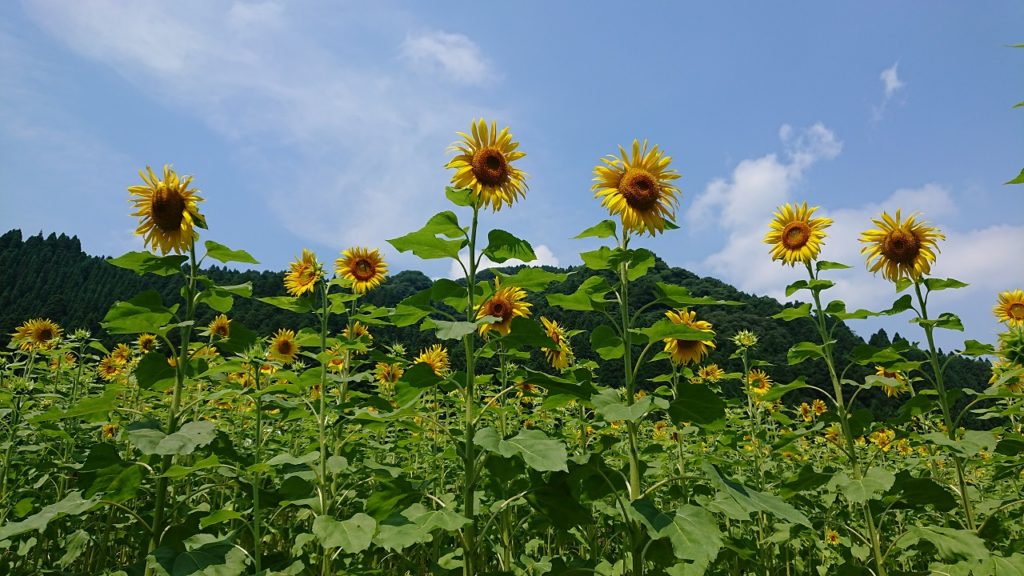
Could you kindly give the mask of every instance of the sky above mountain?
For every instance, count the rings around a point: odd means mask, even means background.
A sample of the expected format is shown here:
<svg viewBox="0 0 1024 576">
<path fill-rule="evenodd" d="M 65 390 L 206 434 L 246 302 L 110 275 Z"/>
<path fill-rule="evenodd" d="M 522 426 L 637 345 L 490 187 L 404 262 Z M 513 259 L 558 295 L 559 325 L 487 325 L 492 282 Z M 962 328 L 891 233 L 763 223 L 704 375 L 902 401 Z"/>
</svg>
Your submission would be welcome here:
<svg viewBox="0 0 1024 576">
<path fill-rule="evenodd" d="M 1024 111 L 1010 108 L 1024 98 L 1024 50 L 1006 47 L 1020 42 L 1024 7 L 1019 1 L 902 3 L 892 2 L 579 3 L 184 1 L 25 0 L 0 4 L 0 228 L 76 234 L 90 253 L 113 255 L 140 247 L 125 188 L 140 182 L 138 170 L 168 164 L 195 178 L 210 227 L 202 236 L 250 252 L 268 269 L 282 269 L 306 247 L 328 262 L 350 245 L 381 247 L 393 271 L 414 267 L 436 277 L 452 275 L 450 264 L 398 254 L 384 241 L 417 228 L 433 213 L 445 209 L 447 148 L 474 118 L 494 119 L 520 141 L 530 188 L 524 201 L 482 219 L 484 228 L 500 227 L 532 242 L 542 264 L 572 265 L 597 242 L 570 238 L 608 215 L 589 190 L 597 159 L 645 137 L 665 149 L 682 175 L 678 230 L 638 241 L 671 264 L 732 283 L 743 290 L 785 299 L 784 287 L 804 273 L 771 261 L 762 239 L 776 206 L 805 200 L 834 220 L 821 257 L 854 265 L 836 274 L 834 294 L 854 307 L 885 308 L 894 297 L 892 285 L 866 271 L 857 238 L 882 210 L 916 212 L 946 234 L 933 274 L 963 279 L 970 288 L 936 294 L 931 309 L 961 314 L 966 334 L 943 333 L 942 346 L 955 347 L 966 337 L 992 342 L 998 326 L 990 313 L 998 291 L 1024 286 L 1024 189 L 1002 185 L 1024 167 Z M 903 318 L 862 323 L 862 334 L 882 327 L 918 339 L 919 331 Z"/>
</svg>

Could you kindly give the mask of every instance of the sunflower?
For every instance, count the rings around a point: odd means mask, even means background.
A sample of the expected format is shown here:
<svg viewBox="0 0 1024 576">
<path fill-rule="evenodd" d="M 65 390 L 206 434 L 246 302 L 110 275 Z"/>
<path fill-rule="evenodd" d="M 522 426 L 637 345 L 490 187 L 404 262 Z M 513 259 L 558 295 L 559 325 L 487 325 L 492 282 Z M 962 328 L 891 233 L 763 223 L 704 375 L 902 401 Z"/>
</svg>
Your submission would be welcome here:
<svg viewBox="0 0 1024 576">
<path fill-rule="evenodd" d="M 464 139 L 451 145 L 450 150 L 459 152 L 445 167 L 456 170 L 451 181 L 455 187 L 471 189 L 475 206 L 481 207 L 488 205 L 496 212 L 505 204 L 510 206 L 518 199 L 525 196 L 527 186 L 525 182 L 526 174 L 513 166 L 513 162 L 525 156 L 523 152 L 517 150 L 519 143 L 514 141 L 506 126 L 499 133 L 493 121 L 489 130 L 485 120 L 481 119 L 471 124 L 471 134 L 457 133 Z"/>
<path fill-rule="evenodd" d="M 343 371 L 347 362 L 347 355 L 346 351 L 342 350 L 340 345 L 336 345 L 329 350 L 330 355 L 327 364 L 327 369 L 338 374 Z"/>
<path fill-rule="evenodd" d="M 748 376 L 749 392 L 758 397 L 764 396 L 772 387 L 772 382 L 769 376 L 763 371 L 759 369 L 752 369 Z"/>
<path fill-rule="evenodd" d="M 52 348 L 60 339 L 62 335 L 62 330 L 56 323 L 48 319 L 39 318 L 28 320 L 16 328 L 16 332 L 12 336 L 14 341 L 18 344 L 20 349 L 25 351 L 34 350 L 47 350 Z"/>
<path fill-rule="evenodd" d="M 494 316 L 501 320 L 491 323 L 484 323 L 479 326 L 480 336 L 486 336 L 490 330 L 495 330 L 504 336 L 509 334 L 511 321 L 515 317 L 528 317 L 531 313 L 529 308 L 533 305 L 524 301 L 527 293 L 520 287 L 500 287 L 500 281 L 496 276 L 495 281 L 495 290 L 492 296 L 477 307 L 477 320 L 486 316 Z"/>
<path fill-rule="evenodd" d="M 763 239 L 765 243 L 773 245 L 771 251 L 772 260 L 781 260 L 792 267 L 798 262 L 809 263 L 816 259 L 821 249 L 822 240 L 825 236 L 824 229 L 833 224 L 830 218 L 811 218 L 817 207 L 808 208 L 806 202 L 800 205 L 785 204 L 776 211 L 774 220 L 770 223 L 770 229 Z"/>
<path fill-rule="evenodd" d="M 833 424 L 828 428 L 826 430 L 824 436 L 826 442 L 836 445 L 840 445 L 841 435 L 841 430 L 839 424 Z"/>
<path fill-rule="evenodd" d="M 132 201 L 137 211 L 131 215 L 140 217 L 140 222 L 135 234 L 144 236 L 144 244 L 160 250 L 163 255 L 171 251 L 181 253 L 188 251 L 198 237 L 195 227 L 205 228 L 205 220 L 198 210 L 197 203 L 204 199 L 194 194 L 198 191 L 189 188 L 193 177 L 189 176 L 181 179 L 169 165 L 164 165 L 163 180 L 157 178 L 151 168 L 147 166 L 146 171 L 139 173 L 146 185 L 129 186 L 128 190 L 133 197 Z"/>
<path fill-rule="evenodd" d="M 808 403 L 804 402 L 799 405 L 799 412 L 802 419 L 806 422 L 811 422 L 813 419 L 813 411 L 811 406 Z"/>
<path fill-rule="evenodd" d="M 114 379 L 121 374 L 122 365 L 117 362 L 111 355 L 106 355 L 100 362 L 97 369 L 98 373 L 103 380 L 110 381 Z"/>
<path fill-rule="evenodd" d="M 50 362 L 50 368 L 52 371 L 56 371 L 62 368 L 71 368 L 76 364 L 77 360 L 75 356 L 68 352 L 55 355 Z"/>
<path fill-rule="evenodd" d="M 992 374 L 988 384 L 995 385 L 1001 381 L 1008 391 L 1017 394 L 1024 392 L 1024 373 L 1022 368 L 1002 359 L 998 359 L 992 363 L 991 368 Z M 1007 374 L 1015 371 L 1015 374 L 1007 375 Z"/>
<path fill-rule="evenodd" d="M 226 339 L 230 337 L 230 324 L 231 320 L 224 314 L 221 314 L 216 317 L 208 324 L 207 328 L 211 336 L 215 336 L 219 338 Z"/>
<path fill-rule="evenodd" d="M 758 342 L 757 336 L 752 332 L 748 330 L 740 330 L 731 339 L 734 344 L 739 348 L 752 348 L 756 346 Z"/>
<path fill-rule="evenodd" d="M 154 334 L 148 333 L 144 333 L 139 335 L 136 343 L 141 353 L 145 354 L 155 350 L 158 344 L 157 338 Z"/>
<path fill-rule="evenodd" d="M 436 376 L 442 377 L 447 376 L 449 369 L 449 359 L 447 350 L 439 344 L 436 344 L 421 351 L 420 355 L 414 360 L 414 363 L 424 363 L 430 366 Z"/>
<path fill-rule="evenodd" d="M 884 366 L 876 366 L 876 375 L 889 379 L 893 382 L 883 382 L 883 389 L 888 398 L 897 397 L 908 391 L 908 382 L 905 374 L 898 371 L 888 371 Z"/>
<path fill-rule="evenodd" d="M 624 231 L 648 232 L 651 236 L 664 231 L 667 221 L 671 224 L 675 216 L 675 209 L 678 204 L 679 189 L 670 183 L 681 176 L 673 169 L 668 169 L 672 158 L 664 154 L 656 145 L 649 149 L 646 139 L 641 146 L 639 140 L 634 140 L 630 155 L 620 145 L 619 150 L 621 158 L 611 155 L 601 159 L 602 164 L 594 168 L 594 182 L 592 189 L 597 197 L 602 199 L 602 206 L 607 207 L 612 215 L 620 215 Z"/>
<path fill-rule="evenodd" d="M 294 331 L 286 329 L 279 329 L 273 336 L 270 347 L 270 356 L 286 364 L 295 361 L 299 352 L 300 347 L 296 340 L 296 336 Z"/>
<path fill-rule="evenodd" d="M 372 341 L 373 337 L 366 325 L 356 320 L 352 325 L 350 330 L 348 326 L 342 330 L 342 334 L 346 339 L 353 340 L 361 340 L 365 338 L 367 340 Z"/>
<path fill-rule="evenodd" d="M 710 340 L 684 340 L 673 338 L 664 338 L 665 350 L 670 356 L 671 361 L 675 364 L 682 365 L 701 362 L 716 345 Z M 666 316 L 675 324 L 684 325 L 695 330 L 711 331 L 712 326 L 709 322 L 696 320 L 696 313 L 685 309 L 675 311 L 666 311 Z"/>
<path fill-rule="evenodd" d="M 301 257 L 290 264 L 290 271 L 285 274 L 284 280 L 285 288 L 290 295 L 297 297 L 314 290 L 323 276 L 322 266 L 316 259 L 315 253 L 303 248 Z"/>
<path fill-rule="evenodd" d="M 378 362 L 375 367 L 375 376 L 377 381 L 385 392 L 389 394 L 393 392 L 395 383 L 403 376 L 404 370 L 400 364 L 396 363 L 392 363 Z"/>
<path fill-rule="evenodd" d="M 1010 364 L 1020 366 L 1024 366 L 1024 330 L 1011 330 L 998 334 L 998 343 L 997 354 L 1000 359 Z"/>
<path fill-rule="evenodd" d="M 698 375 L 702 380 L 713 383 L 720 381 L 724 377 L 725 373 L 718 365 L 713 363 L 701 367 L 698 371 Z"/>
<path fill-rule="evenodd" d="M 1024 290 L 1017 289 L 1015 290 L 1001 292 L 998 296 L 998 304 L 994 307 L 993 312 L 999 321 L 1005 323 L 1011 327 L 1024 327 Z"/>
<path fill-rule="evenodd" d="M 931 263 L 935 261 L 938 250 L 937 240 L 945 240 L 945 236 L 935 228 L 922 221 L 917 221 L 915 215 L 901 221 L 901 211 L 897 210 L 894 218 L 887 213 L 883 212 L 880 219 L 873 219 L 874 224 L 879 227 L 863 232 L 859 241 L 869 244 L 860 251 L 867 256 L 867 263 L 871 272 L 876 273 L 881 269 L 884 278 L 894 282 L 902 278 L 907 278 L 915 281 L 930 273 Z"/>
<path fill-rule="evenodd" d="M 101 428 L 101 432 L 104 439 L 113 439 L 116 435 L 119 428 L 118 424 L 113 423 L 104 424 Z"/>
<path fill-rule="evenodd" d="M 131 348 L 127 345 L 120 342 L 110 354 L 110 357 L 119 365 L 125 365 L 130 361 L 132 354 Z"/>
<path fill-rule="evenodd" d="M 840 537 L 838 533 L 834 530 L 829 528 L 825 532 L 825 544 L 832 546 L 836 546 L 840 544 Z"/>
<path fill-rule="evenodd" d="M 554 341 L 557 347 L 553 349 L 545 347 L 540 348 L 550 365 L 554 368 L 560 370 L 567 368 L 574 358 L 574 354 L 566 337 L 564 329 L 556 322 L 542 316 L 541 321 L 549 338 Z"/>
<path fill-rule="evenodd" d="M 367 248 L 355 247 L 343 251 L 342 256 L 336 260 L 336 275 L 351 281 L 353 290 L 357 294 L 362 294 L 379 286 L 383 281 L 388 270 L 387 266 L 380 254 L 378 249 L 371 250 Z"/>
<path fill-rule="evenodd" d="M 815 399 L 811 405 L 816 417 L 817 416 L 821 416 L 827 412 L 827 406 L 825 402 L 819 399 Z"/>
<path fill-rule="evenodd" d="M 884 428 L 873 432 L 868 437 L 869 441 L 884 452 L 889 452 L 890 449 L 895 438 L 895 432 L 889 429 Z"/>
</svg>

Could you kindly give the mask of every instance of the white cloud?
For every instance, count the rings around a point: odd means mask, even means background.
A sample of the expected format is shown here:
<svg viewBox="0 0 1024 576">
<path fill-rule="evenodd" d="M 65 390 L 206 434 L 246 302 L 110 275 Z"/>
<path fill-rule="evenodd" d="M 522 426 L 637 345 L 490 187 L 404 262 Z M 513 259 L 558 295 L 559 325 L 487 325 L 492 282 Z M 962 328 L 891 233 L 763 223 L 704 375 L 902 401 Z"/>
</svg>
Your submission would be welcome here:
<svg viewBox="0 0 1024 576">
<path fill-rule="evenodd" d="M 897 62 L 885 69 L 880 73 L 879 78 L 883 84 L 883 98 L 880 104 L 872 108 L 872 120 L 876 122 L 880 121 L 884 115 L 889 102 L 897 93 L 904 89 L 906 85 L 904 81 L 899 77 L 898 68 L 899 63 Z"/>
<path fill-rule="evenodd" d="M 140 0 L 127 7 L 115 0 L 89 0 L 70 4 L 56 0 L 25 0 L 25 10 L 41 28 L 83 56 L 110 67 L 156 101 L 198 118 L 230 142 L 245 178 L 224 194 L 236 195 L 228 202 L 263 202 L 285 228 L 304 241 L 340 248 L 355 244 L 386 247 L 385 240 L 422 225 L 425 215 L 443 208 L 445 148 L 472 115 L 505 116 L 474 102 L 472 93 L 462 84 L 496 76 L 477 47 L 466 35 L 435 33 L 409 38 L 401 28 L 417 26 L 409 15 L 384 5 L 360 6 L 358 19 L 353 6 L 339 5 L 332 19 L 325 19 L 320 9 L 299 4 L 266 1 L 221 3 L 193 0 L 170 3 Z M 448 82 L 429 75 L 408 74 L 407 65 L 417 60 L 444 70 Z M 394 264 L 413 263 L 412 257 L 388 255 Z M 391 53 L 407 55 L 398 59 L 377 56 Z"/>
<path fill-rule="evenodd" d="M 418 67 L 426 67 L 432 70 L 438 69 L 453 79 L 468 84 L 480 84 L 491 79 L 494 74 L 475 43 L 464 35 L 436 31 L 407 37 L 401 48 L 401 55 L 412 65 Z"/>
<path fill-rule="evenodd" d="M 550 249 L 547 245 L 538 245 L 534 247 L 534 252 L 537 258 L 528 262 L 524 262 L 517 259 L 512 259 L 500 264 L 495 263 L 490 260 L 486 256 L 482 257 L 479 267 L 480 270 L 497 267 L 511 267 L 525 264 L 526 265 L 535 267 L 542 266 L 559 266 L 560 261 Z M 463 267 L 458 263 L 453 261 L 449 270 L 448 277 L 452 279 L 464 278 Z M 468 252 L 464 252 L 460 254 L 460 258 L 464 263 L 468 262 Z"/>
</svg>

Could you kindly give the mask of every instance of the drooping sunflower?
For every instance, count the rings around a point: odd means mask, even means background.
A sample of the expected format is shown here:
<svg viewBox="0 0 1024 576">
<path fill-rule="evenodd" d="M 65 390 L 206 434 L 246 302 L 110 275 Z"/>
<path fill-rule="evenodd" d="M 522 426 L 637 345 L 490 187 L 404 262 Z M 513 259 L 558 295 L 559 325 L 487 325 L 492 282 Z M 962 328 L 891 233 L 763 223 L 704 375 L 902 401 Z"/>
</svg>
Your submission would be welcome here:
<svg viewBox="0 0 1024 576">
<path fill-rule="evenodd" d="M 294 362 L 300 350 L 300 347 L 296 340 L 296 336 L 294 331 L 287 329 L 279 329 L 274 335 L 271 341 L 270 348 L 270 356 L 286 364 Z"/>
<path fill-rule="evenodd" d="M 190 175 L 181 179 L 169 165 L 165 165 L 162 179 L 158 178 L 149 166 L 139 173 L 146 185 L 129 186 L 128 190 L 133 197 L 132 202 L 137 210 L 132 215 L 141 218 L 135 234 L 144 236 L 144 244 L 160 250 L 162 254 L 187 252 L 198 237 L 195 227 L 205 228 L 205 221 L 198 209 L 198 202 L 204 199 L 196 195 L 197 190 L 189 188 L 193 179 Z"/>
<path fill-rule="evenodd" d="M 440 377 L 445 377 L 448 373 L 450 364 L 447 350 L 441 344 L 436 344 L 421 351 L 420 355 L 414 360 L 414 363 L 424 363 L 430 366 L 434 373 Z"/>
<path fill-rule="evenodd" d="M 773 246 L 771 252 L 772 260 L 782 260 L 784 264 L 794 266 L 797 262 L 808 263 L 816 259 L 821 249 L 822 240 L 825 236 L 824 229 L 833 224 L 830 218 L 811 218 L 818 207 L 809 207 L 805 201 L 802 205 L 785 204 L 776 211 L 768 233 L 764 236 L 764 242 Z"/>
<path fill-rule="evenodd" d="M 136 343 L 141 353 L 146 354 L 156 349 L 158 345 L 158 339 L 154 334 L 148 333 L 142 333 L 137 339 Z"/>
<path fill-rule="evenodd" d="M 226 339 L 230 337 L 230 319 L 224 314 L 220 314 L 209 323 L 207 327 L 210 335 L 223 339 Z"/>
<path fill-rule="evenodd" d="M 750 393 L 757 397 L 763 397 L 772 387 L 772 382 L 769 376 L 764 371 L 755 368 L 750 371 L 748 377 L 748 386 Z"/>
<path fill-rule="evenodd" d="M 997 305 L 993 308 L 993 312 L 999 321 L 1005 323 L 1011 327 L 1024 327 L 1024 290 L 1018 289 L 1010 291 L 999 292 Z"/>
<path fill-rule="evenodd" d="M 865 231 L 861 234 L 860 241 L 867 244 L 861 251 L 867 257 L 867 264 L 871 272 L 876 273 L 881 270 L 884 278 L 894 282 L 902 278 L 917 280 L 930 273 L 931 265 L 935 260 L 938 249 L 937 242 L 946 238 L 938 229 L 918 220 L 913 215 L 902 220 L 900 210 L 897 210 L 894 218 L 884 211 L 880 218 L 872 221 L 878 228 Z"/>
<path fill-rule="evenodd" d="M 378 362 L 375 367 L 375 376 L 376 380 L 384 391 L 389 394 L 393 392 L 395 383 L 401 378 L 404 373 L 403 367 L 397 363 Z"/>
<path fill-rule="evenodd" d="M 377 287 L 384 281 L 388 268 L 378 249 L 371 250 L 367 248 L 353 247 L 342 252 L 342 256 L 336 260 L 336 275 L 349 280 L 353 283 L 353 291 L 357 294 L 362 294 Z"/>
<path fill-rule="evenodd" d="M 676 365 L 695 364 L 701 362 L 715 346 L 712 340 L 684 340 L 673 338 L 664 338 L 665 350 L 670 356 L 671 361 Z M 675 324 L 685 325 L 695 330 L 712 331 L 712 326 L 708 321 L 696 320 L 696 313 L 685 309 L 675 311 L 671 310 L 665 312 L 666 316 Z"/>
<path fill-rule="evenodd" d="M 513 141 L 507 126 L 499 132 L 494 121 L 489 128 L 485 119 L 473 121 L 470 134 L 459 132 L 463 140 L 453 144 L 449 149 L 458 153 L 445 167 L 456 170 L 451 181 L 454 187 L 471 189 L 475 205 L 482 207 L 489 205 L 494 212 L 498 211 L 506 204 L 510 206 L 524 195 L 528 187 L 525 183 L 526 174 L 511 164 L 526 155 L 517 149 L 520 143 Z"/>
<path fill-rule="evenodd" d="M 574 358 L 574 354 L 566 337 L 564 329 L 557 322 L 541 316 L 541 321 L 545 329 L 547 336 L 556 343 L 557 347 L 553 349 L 552 348 L 542 347 L 541 349 L 550 365 L 554 368 L 560 370 L 567 368 Z"/>
<path fill-rule="evenodd" d="M 359 321 L 356 321 L 352 324 L 351 329 L 347 326 L 342 330 L 342 334 L 346 339 L 355 340 L 365 339 L 372 341 L 373 337 L 368 328 L 368 327 Z"/>
<path fill-rule="evenodd" d="M 529 309 L 533 305 L 525 301 L 526 293 L 521 287 L 500 287 L 500 281 L 496 276 L 495 281 L 495 290 L 492 296 L 477 307 L 476 319 L 491 315 L 501 320 L 491 323 L 480 324 L 479 331 L 481 336 L 486 336 L 490 330 L 495 330 L 504 336 L 509 334 L 511 321 L 515 317 L 528 317 L 531 313 Z"/>
<path fill-rule="evenodd" d="M 27 321 L 17 327 L 12 339 L 18 344 L 20 349 L 24 351 L 35 350 L 48 350 L 58 343 L 62 335 L 62 329 L 52 320 L 40 318 L 35 318 Z"/>
<path fill-rule="evenodd" d="M 322 266 L 317 260 L 315 254 L 307 249 L 303 249 L 301 257 L 290 263 L 290 271 L 285 275 L 284 282 L 287 292 L 293 296 L 298 297 L 313 291 L 323 276 Z"/>
<path fill-rule="evenodd" d="M 676 170 L 668 168 L 672 158 L 666 155 L 656 145 L 649 149 L 646 139 L 642 144 L 634 139 L 631 154 L 619 146 L 620 158 L 613 155 L 601 159 L 602 164 L 595 166 L 592 190 L 611 214 L 620 216 L 624 230 L 653 235 L 663 232 L 667 222 L 673 223 L 680 190 L 671 183 L 680 177 Z"/>
</svg>

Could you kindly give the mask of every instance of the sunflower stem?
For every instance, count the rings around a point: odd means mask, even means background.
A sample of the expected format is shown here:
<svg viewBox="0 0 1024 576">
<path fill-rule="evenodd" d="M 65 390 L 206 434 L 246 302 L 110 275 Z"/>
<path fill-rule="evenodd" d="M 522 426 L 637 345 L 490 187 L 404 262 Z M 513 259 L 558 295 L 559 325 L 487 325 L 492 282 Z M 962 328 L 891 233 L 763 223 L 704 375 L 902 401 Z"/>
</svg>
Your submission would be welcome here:
<svg viewBox="0 0 1024 576">
<path fill-rule="evenodd" d="M 955 441 L 956 431 L 952 418 L 949 402 L 943 376 L 944 371 L 939 362 L 938 354 L 934 339 L 934 326 L 929 321 L 926 305 L 927 297 L 921 292 L 921 281 L 914 279 L 914 286 L 916 295 L 920 308 L 920 319 L 924 321 L 921 325 L 925 333 L 928 344 L 928 351 L 929 361 L 933 374 L 933 382 L 938 393 L 939 402 L 948 438 Z M 963 460 L 956 454 L 952 455 L 955 466 L 959 488 L 959 493 L 968 529 L 974 531 L 976 527 L 973 509 L 969 498 L 964 471 Z"/>
<path fill-rule="evenodd" d="M 464 515 L 470 520 L 464 530 L 464 576 L 475 576 L 476 530 L 475 505 L 474 499 L 476 454 L 473 439 L 475 432 L 474 404 L 475 400 L 475 356 L 475 331 L 466 335 L 463 339 L 466 358 L 466 376 L 464 389 L 465 415 L 464 427 L 465 431 L 463 451 L 464 467 L 463 504 Z M 467 321 L 473 322 L 475 313 L 475 286 L 477 266 L 476 257 L 476 243 L 478 227 L 479 202 L 474 202 L 468 249 L 467 302 L 466 314 Z"/>
</svg>

